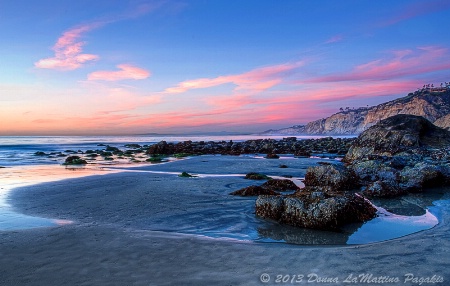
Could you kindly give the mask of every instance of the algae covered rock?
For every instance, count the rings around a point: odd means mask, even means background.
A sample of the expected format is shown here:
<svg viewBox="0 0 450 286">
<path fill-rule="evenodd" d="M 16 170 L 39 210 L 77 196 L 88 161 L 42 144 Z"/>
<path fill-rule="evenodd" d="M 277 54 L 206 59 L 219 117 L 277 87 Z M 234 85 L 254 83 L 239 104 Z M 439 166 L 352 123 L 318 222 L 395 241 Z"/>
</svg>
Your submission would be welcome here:
<svg viewBox="0 0 450 286">
<path fill-rule="evenodd" d="M 83 159 L 82 159 L 78 156 L 70 156 L 66 158 L 65 161 L 64 165 L 82 165 L 87 164 L 87 161 Z"/>
</svg>

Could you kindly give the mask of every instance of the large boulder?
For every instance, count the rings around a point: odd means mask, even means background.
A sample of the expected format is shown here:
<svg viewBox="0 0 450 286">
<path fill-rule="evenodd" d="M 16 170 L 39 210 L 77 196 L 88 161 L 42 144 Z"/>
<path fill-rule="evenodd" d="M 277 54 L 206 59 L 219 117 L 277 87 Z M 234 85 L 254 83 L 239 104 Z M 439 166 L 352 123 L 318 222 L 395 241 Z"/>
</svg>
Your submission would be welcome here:
<svg viewBox="0 0 450 286">
<path fill-rule="evenodd" d="M 345 162 L 351 162 L 355 160 L 366 158 L 369 155 L 392 156 L 412 149 L 423 148 L 441 148 L 450 145 L 450 132 L 434 125 L 425 118 L 418 116 L 401 114 L 387 118 L 363 132 L 358 137 L 353 143 L 346 155 L 344 159 Z"/>
<path fill-rule="evenodd" d="M 343 193 L 335 194 L 332 190 L 314 187 L 311 188 L 307 187 L 302 190 L 292 195 L 283 197 L 279 196 L 259 196 L 256 202 L 256 215 L 265 218 L 274 220 L 284 224 L 300 227 L 327 230 L 336 230 L 343 225 L 354 222 L 363 222 L 371 219 L 376 216 L 377 209 L 368 201 L 359 195 L 354 193 Z"/>
</svg>

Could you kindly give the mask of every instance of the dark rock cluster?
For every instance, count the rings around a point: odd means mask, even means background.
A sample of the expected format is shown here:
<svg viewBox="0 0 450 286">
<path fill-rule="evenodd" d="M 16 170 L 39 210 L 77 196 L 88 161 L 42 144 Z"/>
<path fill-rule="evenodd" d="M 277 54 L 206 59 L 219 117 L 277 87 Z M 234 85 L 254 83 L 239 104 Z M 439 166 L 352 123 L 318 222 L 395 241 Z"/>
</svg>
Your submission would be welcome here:
<svg viewBox="0 0 450 286">
<path fill-rule="evenodd" d="M 223 141 L 216 142 L 212 141 L 198 141 L 200 142 L 187 141 L 175 143 L 170 143 L 162 141 L 149 147 L 145 152 L 150 155 L 159 154 L 165 154 L 170 155 L 183 153 L 192 155 L 213 154 L 231 155 L 250 154 L 268 154 L 267 158 L 278 158 L 277 154 L 293 154 L 297 156 L 302 156 L 309 157 L 313 153 L 328 153 L 344 155 L 348 150 L 354 138 L 338 138 L 334 139 L 330 137 L 315 139 L 297 140 L 297 137 L 288 137 L 281 140 L 267 139 L 248 140 L 243 142 Z"/>
</svg>

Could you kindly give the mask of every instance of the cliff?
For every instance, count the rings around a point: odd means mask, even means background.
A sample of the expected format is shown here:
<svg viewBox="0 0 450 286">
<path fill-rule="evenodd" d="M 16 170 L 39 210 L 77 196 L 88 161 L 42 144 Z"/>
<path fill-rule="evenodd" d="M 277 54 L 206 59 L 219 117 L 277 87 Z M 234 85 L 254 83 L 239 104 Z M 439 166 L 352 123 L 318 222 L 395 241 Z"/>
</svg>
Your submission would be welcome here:
<svg viewBox="0 0 450 286">
<path fill-rule="evenodd" d="M 435 125 L 442 128 L 450 131 L 450 114 L 448 114 L 446 115 L 441 117 L 434 122 Z"/>
<path fill-rule="evenodd" d="M 405 114 L 421 116 L 432 122 L 436 122 L 441 127 L 446 128 L 450 127 L 450 117 L 444 117 L 450 114 L 450 90 L 437 88 L 430 90 L 416 91 L 415 93 L 411 93 L 404 97 L 384 103 L 372 107 L 344 110 L 328 117 L 311 122 L 303 126 L 298 125 L 293 127 L 276 130 L 268 130 L 262 134 L 272 134 L 295 135 L 305 134 L 310 135 L 349 135 L 358 134 L 382 120 L 398 114 Z"/>
</svg>

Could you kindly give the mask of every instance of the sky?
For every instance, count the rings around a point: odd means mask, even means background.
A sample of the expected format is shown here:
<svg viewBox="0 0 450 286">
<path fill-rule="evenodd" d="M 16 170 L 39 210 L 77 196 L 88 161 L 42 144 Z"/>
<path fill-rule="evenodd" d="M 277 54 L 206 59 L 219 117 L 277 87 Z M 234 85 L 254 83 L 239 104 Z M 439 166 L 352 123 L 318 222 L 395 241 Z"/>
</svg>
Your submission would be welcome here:
<svg viewBox="0 0 450 286">
<path fill-rule="evenodd" d="M 346 107 L 371 106 L 406 95 L 429 83 L 436 85 L 450 80 L 450 0 L 282 0 L 183 0 L 152 1 L 146 0 L 38 0 L 0 0 L 0 135 L 118 135 L 155 133 L 178 134 L 209 132 L 256 132 L 302 124 L 331 115 Z"/>
</svg>

